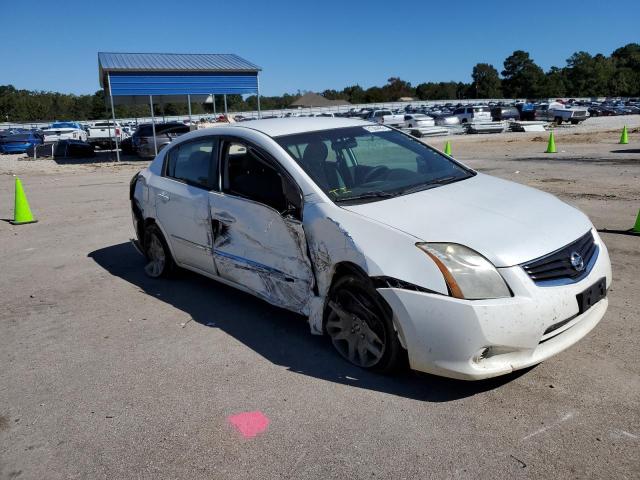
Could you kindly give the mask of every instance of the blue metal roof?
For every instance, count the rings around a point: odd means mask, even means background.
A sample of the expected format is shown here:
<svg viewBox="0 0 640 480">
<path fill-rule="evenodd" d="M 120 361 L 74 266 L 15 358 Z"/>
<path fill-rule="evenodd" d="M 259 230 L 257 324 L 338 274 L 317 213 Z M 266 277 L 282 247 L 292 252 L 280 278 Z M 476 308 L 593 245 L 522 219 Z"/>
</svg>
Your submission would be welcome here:
<svg viewBox="0 0 640 480">
<path fill-rule="evenodd" d="M 177 95 L 242 94 L 256 93 L 258 89 L 257 73 L 246 72 L 230 73 L 220 73 L 214 74 L 187 72 L 182 74 L 172 73 L 130 73 L 110 72 L 109 79 L 112 93 L 114 97 L 127 96 L 137 96 L 160 95 L 164 96 Z"/>
<path fill-rule="evenodd" d="M 174 71 L 182 72 L 186 71 L 227 72 L 258 72 L 262 68 L 234 54 L 184 54 L 162 53 L 120 53 L 98 52 L 99 67 L 103 72 L 128 71 L 132 72 L 147 71 L 161 71 L 165 72 Z"/>
<path fill-rule="evenodd" d="M 258 92 L 258 72 L 262 69 L 234 54 L 193 54 L 111 53 L 99 52 L 98 56 L 100 83 L 108 97 L 110 93 L 117 98 L 116 104 L 137 103 L 136 98 L 150 95 L 157 96 L 174 97 L 178 95 L 207 96 L 211 94 L 249 94 Z"/>
</svg>

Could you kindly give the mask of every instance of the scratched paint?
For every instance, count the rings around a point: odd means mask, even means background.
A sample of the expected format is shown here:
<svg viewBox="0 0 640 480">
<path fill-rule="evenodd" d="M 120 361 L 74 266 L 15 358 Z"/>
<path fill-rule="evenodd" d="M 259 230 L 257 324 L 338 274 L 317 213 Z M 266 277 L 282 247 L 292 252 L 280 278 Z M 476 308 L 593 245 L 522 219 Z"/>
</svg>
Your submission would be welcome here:
<svg viewBox="0 0 640 480">
<path fill-rule="evenodd" d="M 254 411 L 252 412 L 247 412 L 241 413 L 228 417 L 229 422 L 244 438 L 253 438 L 266 430 L 270 422 L 269 418 L 259 411 Z"/>
</svg>

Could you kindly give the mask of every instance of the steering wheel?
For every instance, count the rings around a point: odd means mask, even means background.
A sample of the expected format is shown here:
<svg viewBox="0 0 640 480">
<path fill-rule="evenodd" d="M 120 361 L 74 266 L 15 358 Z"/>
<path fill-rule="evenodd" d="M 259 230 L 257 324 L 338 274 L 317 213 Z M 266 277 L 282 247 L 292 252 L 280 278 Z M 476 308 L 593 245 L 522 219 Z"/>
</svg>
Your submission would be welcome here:
<svg viewBox="0 0 640 480">
<path fill-rule="evenodd" d="M 375 178 L 380 176 L 385 173 L 389 172 L 389 168 L 385 166 L 376 166 L 366 174 L 364 180 L 363 178 L 363 183 L 367 183 L 371 181 Z"/>
</svg>

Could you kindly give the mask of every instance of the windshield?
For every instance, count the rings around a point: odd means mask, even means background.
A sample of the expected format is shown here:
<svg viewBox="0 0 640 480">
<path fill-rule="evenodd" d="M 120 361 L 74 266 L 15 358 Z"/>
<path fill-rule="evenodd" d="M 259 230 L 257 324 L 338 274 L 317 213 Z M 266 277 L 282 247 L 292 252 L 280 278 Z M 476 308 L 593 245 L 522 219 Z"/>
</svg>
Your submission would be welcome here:
<svg viewBox="0 0 640 480">
<path fill-rule="evenodd" d="M 473 176 L 474 172 L 453 161 L 437 151 L 405 134 L 387 127 L 371 125 L 318 131 L 274 138 L 293 158 L 328 196 L 337 203 L 361 203 L 411 193 L 464 179 Z"/>
</svg>

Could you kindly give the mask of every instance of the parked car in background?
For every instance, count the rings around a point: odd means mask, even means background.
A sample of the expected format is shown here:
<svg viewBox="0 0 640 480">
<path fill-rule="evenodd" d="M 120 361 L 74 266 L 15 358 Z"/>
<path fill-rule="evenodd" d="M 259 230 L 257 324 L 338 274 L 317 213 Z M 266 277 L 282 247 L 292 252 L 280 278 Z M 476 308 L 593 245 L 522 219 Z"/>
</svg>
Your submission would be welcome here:
<svg viewBox="0 0 640 480">
<path fill-rule="evenodd" d="M 404 114 L 395 114 L 390 110 L 386 110 L 380 109 L 371 111 L 365 119 L 366 120 L 376 123 L 389 125 L 396 126 L 401 126 L 404 122 Z"/>
<path fill-rule="evenodd" d="M 518 110 L 520 114 L 520 121 L 535 121 L 535 113 L 536 105 L 531 102 L 519 102 L 515 105 Z"/>
<path fill-rule="evenodd" d="M 520 120 L 520 113 L 515 106 L 496 106 L 491 109 L 491 117 L 493 121 L 514 120 Z"/>
<path fill-rule="evenodd" d="M 41 130 L 43 131 L 45 142 L 54 142 L 67 139 L 86 141 L 87 139 L 87 133 L 78 122 L 56 122 Z"/>
<path fill-rule="evenodd" d="M 197 272 L 307 317 L 312 333 L 328 335 L 339 355 L 360 368 L 391 372 L 407 362 L 415 370 L 472 381 L 497 376 L 535 365 L 575 344 L 598 324 L 607 310 L 612 274 L 607 248 L 587 216 L 550 194 L 472 170 L 399 130 L 351 119 L 309 118 L 264 120 L 200 130 L 179 138 L 131 180 L 129 194 L 137 246 L 146 258 L 145 273 L 154 278 L 170 275 L 176 265 Z"/>
<path fill-rule="evenodd" d="M 569 122 L 575 125 L 587 119 L 590 115 L 586 107 L 570 107 L 558 102 L 552 102 L 551 104 L 543 103 L 536 106 L 535 115 L 535 119 L 545 121 L 554 122 L 559 125 L 565 122 Z"/>
<path fill-rule="evenodd" d="M 44 142 L 44 135 L 39 131 L 29 131 L 22 133 L 13 133 L 0 136 L 0 153 L 10 154 L 11 153 L 25 153 L 28 149 L 38 145 L 42 145 Z"/>
<path fill-rule="evenodd" d="M 406 128 L 415 128 L 435 126 L 435 122 L 433 118 L 425 114 L 408 114 L 404 116 L 404 122 L 403 126 Z"/>
<path fill-rule="evenodd" d="M 451 126 L 460 125 L 460 119 L 458 116 L 450 114 L 440 113 L 442 114 L 433 114 L 434 121 L 436 125 L 441 126 Z"/>
<path fill-rule="evenodd" d="M 121 141 L 119 145 L 120 148 L 124 154 L 134 154 L 135 152 L 133 146 L 133 138 L 132 136 L 128 136 Z"/>
<path fill-rule="evenodd" d="M 454 109 L 453 115 L 457 116 L 461 123 L 474 122 L 491 121 L 491 115 L 490 110 L 488 106 L 466 106 Z"/>
<path fill-rule="evenodd" d="M 140 124 L 132 136 L 132 147 L 139 157 L 144 158 L 152 158 L 156 155 L 155 150 L 152 124 Z M 159 152 L 177 137 L 190 132 L 190 127 L 180 122 L 168 122 L 155 125 L 156 142 L 158 151 Z"/>
<path fill-rule="evenodd" d="M 120 142 L 123 138 L 121 125 L 117 122 L 115 123 L 111 121 L 106 121 L 104 122 L 98 122 L 89 127 L 87 142 L 96 147 L 96 146 L 102 149 L 115 148 L 116 139 Z"/>
</svg>

